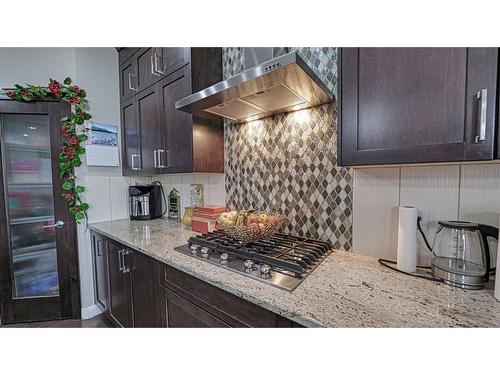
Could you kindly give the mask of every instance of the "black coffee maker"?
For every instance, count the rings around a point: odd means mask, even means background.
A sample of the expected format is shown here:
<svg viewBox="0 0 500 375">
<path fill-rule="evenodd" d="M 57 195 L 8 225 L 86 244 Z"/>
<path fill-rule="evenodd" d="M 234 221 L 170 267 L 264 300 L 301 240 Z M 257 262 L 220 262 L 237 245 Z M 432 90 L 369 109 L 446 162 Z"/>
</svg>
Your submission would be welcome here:
<svg viewBox="0 0 500 375">
<path fill-rule="evenodd" d="M 129 194 L 130 216 L 130 220 L 149 220 L 159 218 L 164 214 L 162 204 L 162 196 L 164 200 L 164 194 L 162 186 L 160 182 L 156 181 L 148 185 L 141 185 L 129 186 Z"/>
</svg>

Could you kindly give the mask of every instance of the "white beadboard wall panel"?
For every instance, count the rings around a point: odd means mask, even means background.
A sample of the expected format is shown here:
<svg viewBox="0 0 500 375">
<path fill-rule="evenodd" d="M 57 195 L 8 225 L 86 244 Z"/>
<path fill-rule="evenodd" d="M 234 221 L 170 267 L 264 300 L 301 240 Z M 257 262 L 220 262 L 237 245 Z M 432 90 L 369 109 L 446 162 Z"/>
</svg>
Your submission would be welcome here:
<svg viewBox="0 0 500 375">
<path fill-rule="evenodd" d="M 128 188 L 131 183 L 130 177 L 124 176 L 116 177 L 112 176 L 109 183 L 110 188 L 111 218 L 112 220 L 121 219 L 129 217 L 128 202 Z"/>
<path fill-rule="evenodd" d="M 432 245 L 437 222 L 441 220 L 464 220 L 492 225 L 497 227 L 500 213 L 500 164 L 478 164 L 409 166 L 365 168 L 354 169 L 353 234 L 353 252 L 380 257 L 395 259 L 397 240 L 397 205 L 410 205 L 429 210 L 429 223 L 426 233 Z M 432 255 L 423 249 L 425 245 L 418 234 L 419 264 L 428 264 Z M 492 255 L 493 262 L 496 258 L 495 250 Z"/>
<path fill-rule="evenodd" d="M 460 220 L 462 220 L 486 224 L 498 227 L 499 223 L 500 207 L 500 165 L 462 165 L 460 199 Z M 490 245 L 491 259 L 492 264 L 496 264 L 497 255 L 497 248 L 489 241 Z"/>
<path fill-rule="evenodd" d="M 353 217 L 353 252 L 388 259 L 395 259 L 396 255 L 397 229 L 397 209 L 399 205 L 400 171 L 399 167 L 389 167 L 387 168 L 367 168 L 354 170 Z"/>
<path fill-rule="evenodd" d="M 401 168 L 400 205 L 408 205 L 413 206 L 419 209 L 426 209 L 429 213 L 429 221 L 427 227 L 423 229 L 432 246 L 433 237 L 436 230 L 438 221 L 443 220 L 458 220 L 459 184 L 460 175 L 459 166 L 428 166 L 422 167 L 418 166 Z M 421 235 L 417 233 L 417 262 L 421 265 L 430 265 L 432 254 L 426 247 Z"/>
<path fill-rule="evenodd" d="M 460 219 L 468 221 L 497 226 L 499 222 L 498 218 L 500 214 L 500 165 L 463 165 L 462 169 L 460 185 Z"/>
</svg>

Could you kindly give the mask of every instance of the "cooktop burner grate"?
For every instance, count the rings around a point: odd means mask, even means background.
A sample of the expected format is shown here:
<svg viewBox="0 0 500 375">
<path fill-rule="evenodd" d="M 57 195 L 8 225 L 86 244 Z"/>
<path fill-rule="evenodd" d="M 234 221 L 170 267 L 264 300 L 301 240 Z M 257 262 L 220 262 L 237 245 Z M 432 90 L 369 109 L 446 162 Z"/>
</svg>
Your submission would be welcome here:
<svg viewBox="0 0 500 375">
<path fill-rule="evenodd" d="M 283 234 L 276 234 L 268 239 L 248 244 L 244 244 L 231 238 L 221 231 L 216 231 L 190 238 L 187 246 L 176 248 L 177 251 L 244 273 L 248 276 L 260 279 L 288 290 L 292 290 L 328 256 L 332 250 L 331 244 L 327 242 Z"/>
</svg>

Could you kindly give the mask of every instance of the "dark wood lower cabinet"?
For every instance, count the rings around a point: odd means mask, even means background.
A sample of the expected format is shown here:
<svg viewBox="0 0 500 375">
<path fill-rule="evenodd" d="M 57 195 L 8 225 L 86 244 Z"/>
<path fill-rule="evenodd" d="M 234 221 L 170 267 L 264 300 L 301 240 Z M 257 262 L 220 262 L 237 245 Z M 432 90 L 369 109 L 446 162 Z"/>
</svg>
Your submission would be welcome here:
<svg viewBox="0 0 500 375">
<path fill-rule="evenodd" d="M 231 326 L 191 302 L 168 289 L 164 288 L 163 291 L 163 307 L 165 311 L 163 322 L 163 327 L 178 328 L 201 328 L 205 327 L 220 328 L 230 327 Z"/>
<path fill-rule="evenodd" d="M 163 289 L 162 314 L 163 327 L 198 327 L 200 323 L 210 327 L 293 327 L 298 325 L 283 317 L 196 278 L 172 267 L 159 263 L 160 275 L 160 284 Z M 178 316 L 183 309 L 187 317 L 182 318 Z"/>
<path fill-rule="evenodd" d="M 131 287 L 132 287 L 130 269 L 126 272 L 128 265 L 123 266 L 125 255 L 127 248 L 120 244 L 113 241 L 107 240 L 108 260 L 109 297 L 109 309 L 108 313 L 113 322 L 122 327 L 133 327 L 133 311 Z"/>
<path fill-rule="evenodd" d="M 109 294 L 106 302 L 107 314 L 114 324 L 120 327 L 170 327 L 174 328 L 207 327 L 298 327 L 301 326 L 285 318 L 174 268 L 166 265 L 140 252 L 131 249 L 113 240 L 92 232 L 93 253 L 97 253 L 100 245 L 106 254 L 107 274 L 104 276 L 95 271 L 96 283 L 106 279 Z M 100 294 L 96 293 L 96 304 L 98 298 Z"/>
<path fill-rule="evenodd" d="M 108 308 L 108 283 L 107 260 L 107 253 L 106 244 L 103 238 L 100 234 L 91 231 L 92 253 L 93 259 L 94 281 L 95 303 L 105 312 Z"/>
<path fill-rule="evenodd" d="M 159 312 L 160 307 L 158 303 L 159 299 L 158 276 L 158 261 L 137 251 L 131 251 L 131 256 L 132 295 L 133 307 L 133 315 L 134 327 L 149 328 L 162 326 Z"/>
</svg>

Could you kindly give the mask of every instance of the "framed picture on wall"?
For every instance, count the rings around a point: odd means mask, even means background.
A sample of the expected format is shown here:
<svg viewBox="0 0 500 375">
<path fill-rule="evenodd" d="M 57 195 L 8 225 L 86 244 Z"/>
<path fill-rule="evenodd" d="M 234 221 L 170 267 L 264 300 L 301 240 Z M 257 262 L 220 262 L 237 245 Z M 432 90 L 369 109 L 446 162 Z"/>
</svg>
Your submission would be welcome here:
<svg viewBox="0 0 500 375">
<path fill-rule="evenodd" d="M 118 135 L 118 125 L 100 123 L 96 122 L 90 122 L 90 130 L 88 134 L 89 137 L 86 143 L 87 166 L 110 166 L 119 167 Z"/>
</svg>

